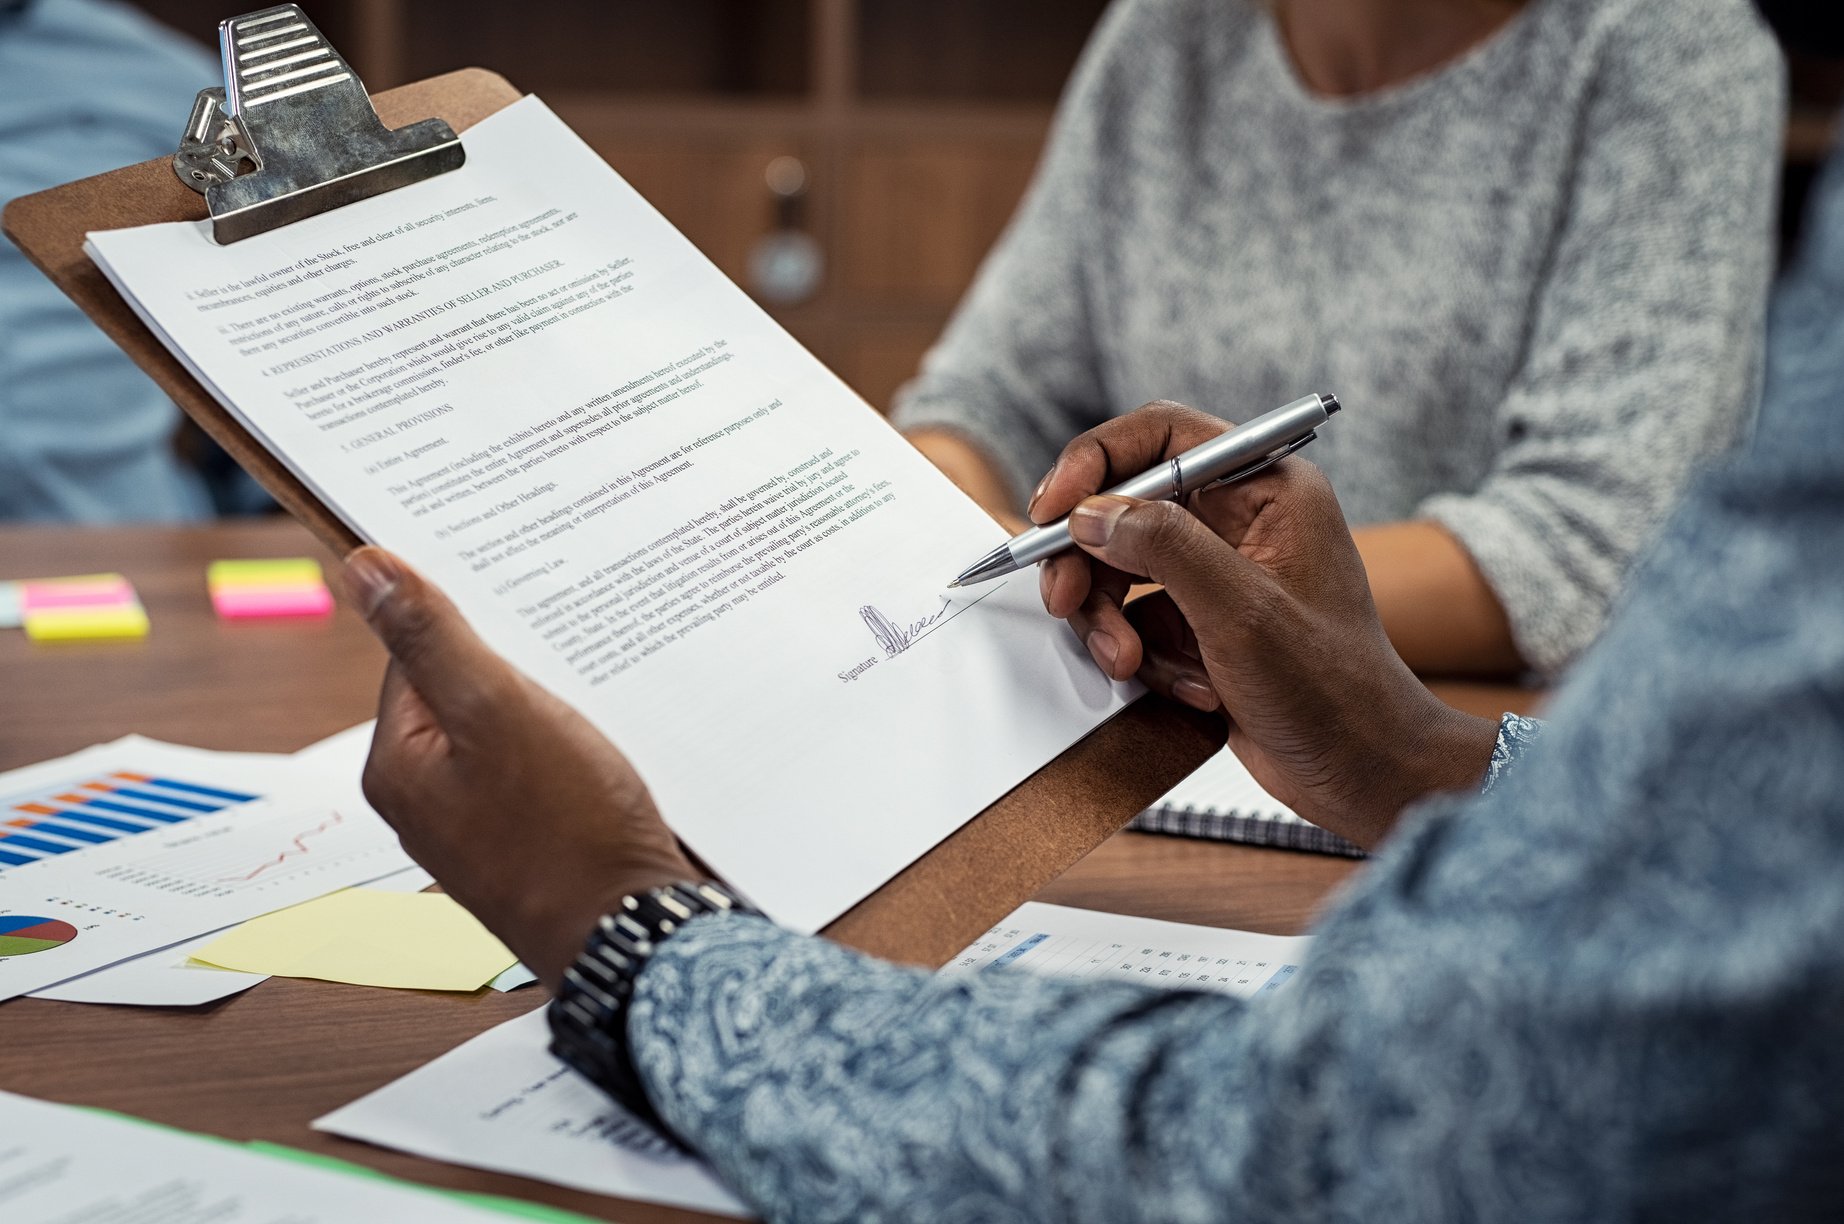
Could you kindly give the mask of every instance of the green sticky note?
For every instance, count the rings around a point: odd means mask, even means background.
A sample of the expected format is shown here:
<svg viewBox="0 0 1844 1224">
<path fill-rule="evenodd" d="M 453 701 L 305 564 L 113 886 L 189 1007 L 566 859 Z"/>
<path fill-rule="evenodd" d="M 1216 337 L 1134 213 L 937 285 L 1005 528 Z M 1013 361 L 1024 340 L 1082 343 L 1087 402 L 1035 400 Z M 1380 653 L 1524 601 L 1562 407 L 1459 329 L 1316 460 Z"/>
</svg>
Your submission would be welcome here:
<svg viewBox="0 0 1844 1224">
<path fill-rule="evenodd" d="M 502 1196 L 465 1192 L 425 1186 L 420 1188 L 484 1210 L 515 1217 L 565 1224 L 592 1224 L 591 1218 L 562 1209 Z M 320 1168 L 336 1173 L 393 1182 L 400 1185 L 415 1185 L 368 1167 L 321 1154 L 256 1139 L 245 1145 L 248 1150 L 258 1154 Z"/>
<path fill-rule="evenodd" d="M 284 1145 L 256 1139 L 243 1143 L 218 1136 L 172 1127 L 133 1115 L 95 1107 L 71 1106 L 83 1111 L 161 1131 L 246 1150 L 253 1154 L 318 1168 L 331 1173 L 385 1182 L 458 1201 L 481 1210 L 516 1217 L 565 1224 L 594 1224 L 589 1217 L 546 1205 L 501 1196 L 451 1190 L 403 1180 L 362 1165 Z"/>
</svg>

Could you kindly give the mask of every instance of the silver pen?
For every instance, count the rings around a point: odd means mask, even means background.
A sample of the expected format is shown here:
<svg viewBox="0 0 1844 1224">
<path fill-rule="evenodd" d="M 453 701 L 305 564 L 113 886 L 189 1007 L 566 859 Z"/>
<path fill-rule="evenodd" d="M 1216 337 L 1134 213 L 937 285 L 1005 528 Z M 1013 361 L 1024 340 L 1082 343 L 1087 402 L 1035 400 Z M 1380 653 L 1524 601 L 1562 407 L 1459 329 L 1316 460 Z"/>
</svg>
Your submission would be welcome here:
<svg viewBox="0 0 1844 1224">
<path fill-rule="evenodd" d="M 1249 421 L 1104 492 L 1144 500 L 1180 500 L 1192 492 L 1245 478 L 1268 467 L 1314 440 L 1317 429 L 1341 409 L 1335 394 L 1308 395 Z M 969 586 L 1009 574 L 1073 547 L 1066 518 L 1027 531 L 988 553 L 947 585 L 951 588 Z"/>
</svg>

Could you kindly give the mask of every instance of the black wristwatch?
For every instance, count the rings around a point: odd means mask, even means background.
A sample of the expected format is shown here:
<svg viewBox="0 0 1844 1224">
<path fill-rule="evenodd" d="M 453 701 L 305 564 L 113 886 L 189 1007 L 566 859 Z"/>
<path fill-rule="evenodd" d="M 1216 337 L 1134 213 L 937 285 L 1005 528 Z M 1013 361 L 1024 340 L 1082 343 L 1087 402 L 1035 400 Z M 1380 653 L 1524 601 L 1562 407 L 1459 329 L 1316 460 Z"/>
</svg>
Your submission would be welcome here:
<svg viewBox="0 0 1844 1224">
<path fill-rule="evenodd" d="M 645 1093 L 632 1060 L 627 1034 L 628 1009 L 636 978 L 660 942 L 671 936 L 684 922 L 703 914 L 731 911 L 759 913 L 718 884 L 681 882 L 624 898 L 619 909 L 601 917 L 548 1009 L 553 1054 L 599 1087 L 636 1118 L 679 1146 L 684 1146 L 660 1118 Z"/>
</svg>

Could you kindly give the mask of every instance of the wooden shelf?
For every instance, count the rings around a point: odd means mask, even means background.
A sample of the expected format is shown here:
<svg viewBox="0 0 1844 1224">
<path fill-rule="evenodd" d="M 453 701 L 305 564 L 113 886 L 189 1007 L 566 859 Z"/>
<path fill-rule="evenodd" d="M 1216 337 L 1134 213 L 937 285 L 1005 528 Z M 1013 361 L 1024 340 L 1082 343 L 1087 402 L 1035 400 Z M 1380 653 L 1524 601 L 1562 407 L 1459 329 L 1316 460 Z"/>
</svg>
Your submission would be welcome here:
<svg viewBox="0 0 1844 1224">
<path fill-rule="evenodd" d="M 664 136 L 683 134 L 744 136 L 766 132 L 809 132 L 815 129 L 815 108 L 802 102 L 772 101 L 747 102 L 730 99 L 669 98 L 645 101 L 582 90 L 556 89 L 537 91 L 544 101 L 574 126 L 581 124 L 601 129 L 656 132 Z"/>
<path fill-rule="evenodd" d="M 501 0 L 307 0 L 306 9 L 374 89 L 469 64 L 490 67 L 546 101 L 726 272 L 749 289 L 751 253 L 779 222 L 764 171 L 777 157 L 798 157 L 808 172 L 800 225 L 818 241 L 826 267 L 816 293 L 798 306 L 774 308 L 778 318 L 877 406 L 884 407 L 932 343 L 1026 188 L 1061 89 L 1107 0 L 560 0 L 510 5 Z M 1786 157 L 1795 178 L 1830 152 L 1835 132 L 1834 104 L 1844 92 L 1844 65 L 1793 56 L 1794 114 L 1787 130 Z M 209 40 L 227 9 L 221 0 L 146 0 L 145 8 L 187 34 Z"/>
<path fill-rule="evenodd" d="M 1041 143 L 1054 114 L 1052 107 L 1033 105 L 976 106 L 967 104 L 863 105 L 837 111 L 806 102 L 687 98 L 635 99 L 586 90 L 555 89 L 539 91 L 547 104 L 572 121 L 608 129 L 657 131 L 663 133 L 739 134 L 781 131 L 860 137 L 909 137 L 974 138 Z"/>
<path fill-rule="evenodd" d="M 861 0 L 857 14 L 858 96 L 870 100 L 985 102 L 1050 104 L 1056 99 L 1107 0 L 929 0 Z"/>
<path fill-rule="evenodd" d="M 767 99 L 804 97 L 812 87 L 810 9 L 807 0 L 548 0 L 541 5 L 458 0 L 395 0 L 402 28 L 399 72 L 412 80 L 490 59 L 494 68 L 530 92 L 594 89 L 614 96 Z"/>
</svg>

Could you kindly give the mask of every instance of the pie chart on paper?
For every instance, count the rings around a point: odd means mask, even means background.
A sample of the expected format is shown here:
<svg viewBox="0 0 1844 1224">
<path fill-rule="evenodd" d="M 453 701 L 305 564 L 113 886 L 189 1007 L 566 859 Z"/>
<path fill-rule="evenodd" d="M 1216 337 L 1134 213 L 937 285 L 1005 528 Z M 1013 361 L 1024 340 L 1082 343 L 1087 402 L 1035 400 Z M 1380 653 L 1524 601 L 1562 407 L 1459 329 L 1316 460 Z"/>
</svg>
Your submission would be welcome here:
<svg viewBox="0 0 1844 1224">
<path fill-rule="evenodd" d="M 0 957 L 23 956 L 58 947 L 75 939 L 78 933 L 75 927 L 64 921 L 29 915 L 0 915 Z"/>
</svg>

